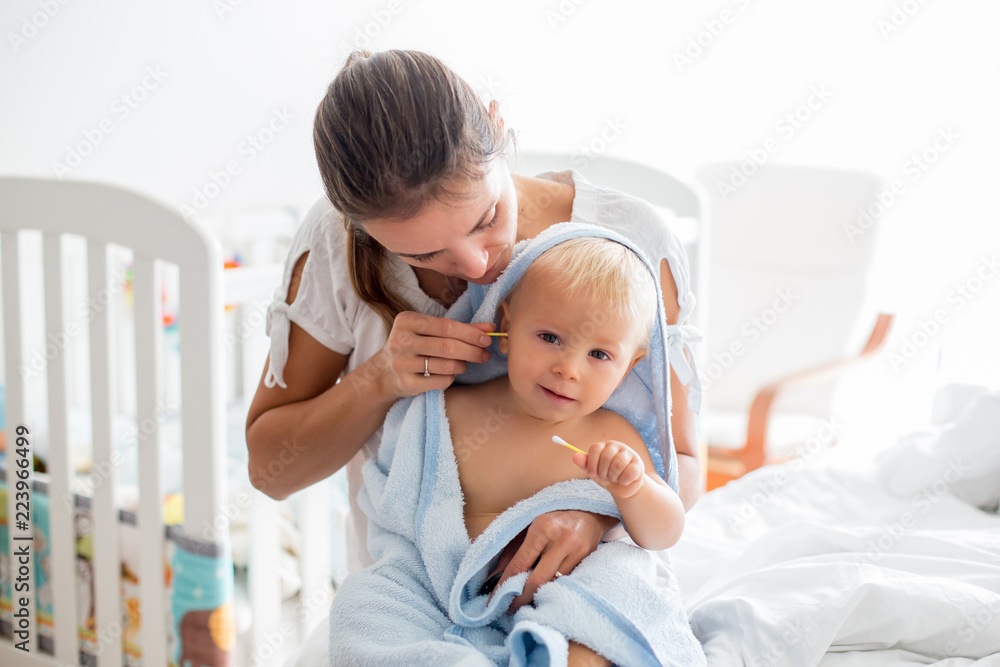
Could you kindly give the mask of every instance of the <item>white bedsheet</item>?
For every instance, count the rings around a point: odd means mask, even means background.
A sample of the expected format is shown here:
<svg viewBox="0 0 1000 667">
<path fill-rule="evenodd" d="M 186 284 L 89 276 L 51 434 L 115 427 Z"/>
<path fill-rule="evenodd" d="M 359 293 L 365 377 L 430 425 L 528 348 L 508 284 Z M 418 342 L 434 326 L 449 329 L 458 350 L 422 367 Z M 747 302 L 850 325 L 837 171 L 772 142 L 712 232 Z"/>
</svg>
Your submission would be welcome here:
<svg viewBox="0 0 1000 667">
<path fill-rule="evenodd" d="M 943 483 L 907 498 L 897 498 L 884 490 L 874 468 L 859 470 L 795 463 L 761 469 L 703 497 L 689 515 L 683 538 L 671 553 L 694 632 L 703 642 L 710 665 L 771 665 L 792 667 L 858 665 L 1000 665 L 1000 517 L 980 511 L 952 497 Z M 971 463 L 940 471 L 940 480 L 951 481 Z"/>
</svg>

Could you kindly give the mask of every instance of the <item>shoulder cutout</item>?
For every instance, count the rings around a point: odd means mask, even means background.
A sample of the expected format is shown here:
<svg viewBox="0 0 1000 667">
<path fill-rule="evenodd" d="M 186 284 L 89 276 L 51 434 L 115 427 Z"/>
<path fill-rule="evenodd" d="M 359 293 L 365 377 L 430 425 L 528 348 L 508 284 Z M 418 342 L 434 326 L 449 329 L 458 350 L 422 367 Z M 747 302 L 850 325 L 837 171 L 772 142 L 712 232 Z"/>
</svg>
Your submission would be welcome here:
<svg viewBox="0 0 1000 667">
<path fill-rule="evenodd" d="M 305 251 L 297 260 L 292 272 L 286 299 L 287 304 L 292 304 L 296 298 L 302 275 L 306 261 L 309 255 L 309 251 Z"/>
<path fill-rule="evenodd" d="M 680 309 L 678 295 L 678 290 L 671 270 L 667 259 L 663 258 L 660 262 L 660 277 L 661 289 L 664 302 L 666 324 L 676 324 L 680 313 Z"/>
</svg>

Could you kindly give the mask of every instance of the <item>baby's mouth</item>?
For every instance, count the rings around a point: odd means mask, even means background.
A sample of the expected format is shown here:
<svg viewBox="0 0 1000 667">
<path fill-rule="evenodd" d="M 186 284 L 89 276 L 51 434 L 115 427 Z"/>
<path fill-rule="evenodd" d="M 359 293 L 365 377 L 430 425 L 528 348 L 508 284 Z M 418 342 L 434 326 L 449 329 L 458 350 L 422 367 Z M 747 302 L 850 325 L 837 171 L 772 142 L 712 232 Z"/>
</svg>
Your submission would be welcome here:
<svg viewBox="0 0 1000 667">
<path fill-rule="evenodd" d="M 553 391 L 541 385 L 539 385 L 546 396 L 555 402 L 561 404 L 566 404 L 574 402 L 576 400 Z"/>
</svg>

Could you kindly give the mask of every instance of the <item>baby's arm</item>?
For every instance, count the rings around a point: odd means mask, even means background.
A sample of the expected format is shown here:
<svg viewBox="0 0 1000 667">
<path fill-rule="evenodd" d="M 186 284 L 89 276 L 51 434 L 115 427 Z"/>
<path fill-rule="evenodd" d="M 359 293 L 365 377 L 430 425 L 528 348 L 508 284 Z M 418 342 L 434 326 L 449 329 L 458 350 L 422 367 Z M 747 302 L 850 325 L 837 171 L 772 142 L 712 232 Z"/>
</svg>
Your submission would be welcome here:
<svg viewBox="0 0 1000 667">
<path fill-rule="evenodd" d="M 677 543 L 683 530 L 685 514 L 683 505 L 678 495 L 659 477 L 644 446 L 639 447 L 641 453 L 624 443 L 616 440 L 607 440 L 593 444 L 586 455 L 578 453 L 573 454 L 574 462 L 588 472 L 589 477 L 611 493 L 621 513 L 625 529 L 636 544 L 645 549 L 656 550 L 666 549 Z"/>
</svg>

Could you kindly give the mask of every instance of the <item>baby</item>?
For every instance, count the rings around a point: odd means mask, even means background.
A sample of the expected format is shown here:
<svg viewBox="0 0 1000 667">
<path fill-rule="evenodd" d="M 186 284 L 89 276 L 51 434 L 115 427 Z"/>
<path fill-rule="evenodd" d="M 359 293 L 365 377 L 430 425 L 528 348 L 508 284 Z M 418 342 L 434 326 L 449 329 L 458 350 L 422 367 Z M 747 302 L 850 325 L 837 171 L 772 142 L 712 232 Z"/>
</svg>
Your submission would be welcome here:
<svg viewBox="0 0 1000 667">
<path fill-rule="evenodd" d="M 601 407 L 647 350 L 657 308 L 657 293 L 652 276 L 640 258 L 627 248 L 606 238 L 578 237 L 555 246 L 537 258 L 501 304 L 498 331 L 508 334 L 497 343 L 508 358 L 508 374 L 482 384 L 452 387 L 445 391 L 445 401 L 464 500 L 464 518 L 470 540 L 475 540 L 493 520 L 511 506 L 550 485 L 573 478 L 590 478 L 611 493 L 621 514 L 625 530 L 638 546 L 657 551 L 676 544 L 684 526 L 684 508 L 678 496 L 657 474 L 643 438 L 626 418 Z M 588 452 L 577 454 L 552 442 L 555 435 Z M 571 564 L 554 563 L 556 571 L 569 572 Z"/>
<path fill-rule="evenodd" d="M 500 351 L 507 355 L 505 376 L 404 399 L 390 410 L 378 456 L 365 464 L 360 502 L 370 521 L 368 545 L 376 563 L 342 582 L 331 608 L 331 662 L 343 664 L 469 664 L 511 660 L 511 664 L 548 664 L 568 639 L 568 665 L 610 665 L 609 661 L 581 641 L 584 636 L 619 662 L 651 659 L 666 649 L 692 657 L 690 664 L 704 664 L 704 657 L 681 609 L 661 598 L 641 550 L 625 544 L 605 544 L 583 562 L 552 562 L 553 555 L 542 553 L 537 569 L 574 576 L 544 593 L 540 588 L 533 607 L 507 615 L 481 598 L 493 586 L 509 600 L 517 589 L 490 578 L 482 590 L 470 588 L 496 553 L 533 516 L 534 502 L 610 508 L 612 498 L 622 517 L 625 530 L 640 548 L 659 550 L 675 545 L 684 527 L 684 509 L 676 493 L 659 477 L 643 437 L 625 417 L 602 407 L 647 351 L 660 311 L 655 280 L 645 261 L 629 248 L 613 240 L 579 235 L 553 245 L 520 266 L 524 272 L 497 309 Z M 552 441 L 554 435 L 588 452 L 576 454 Z M 603 568 L 612 561 L 621 567 L 605 576 Z M 587 481 L 588 477 L 610 493 L 611 499 Z M 601 588 L 610 579 L 619 583 L 613 589 Z M 566 628 L 568 618 L 586 625 Z M 660 451 L 661 461 L 670 462 L 669 451 Z M 454 530 L 464 520 L 466 536 Z"/>
</svg>

